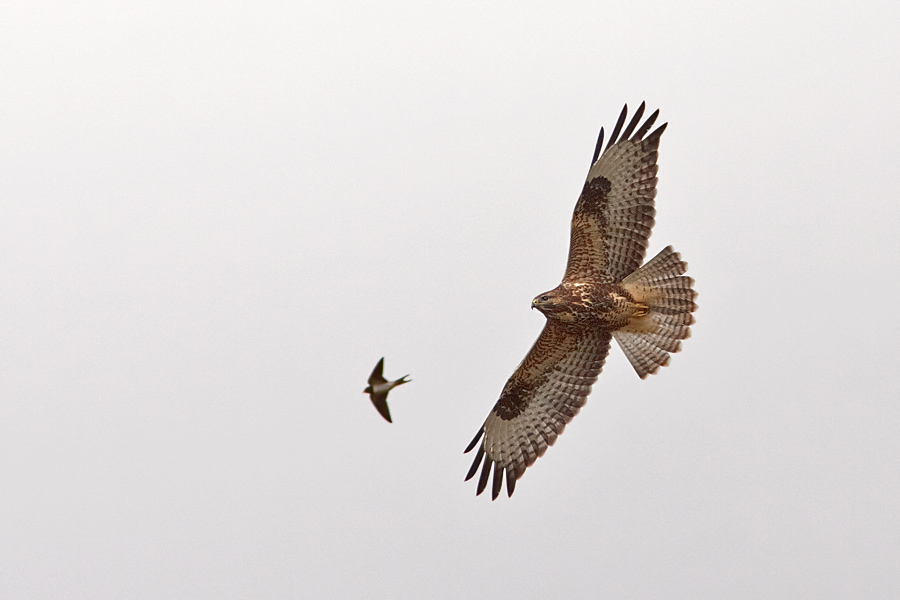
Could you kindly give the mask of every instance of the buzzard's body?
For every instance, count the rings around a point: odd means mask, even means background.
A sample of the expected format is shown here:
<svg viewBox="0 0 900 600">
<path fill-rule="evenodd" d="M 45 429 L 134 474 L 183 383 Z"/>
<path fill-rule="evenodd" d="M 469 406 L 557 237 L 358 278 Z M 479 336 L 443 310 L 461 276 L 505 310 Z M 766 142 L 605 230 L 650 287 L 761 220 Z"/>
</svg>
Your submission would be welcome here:
<svg viewBox="0 0 900 600">
<path fill-rule="evenodd" d="M 511 497 L 517 479 L 556 439 L 585 402 L 607 356 L 611 339 L 615 337 L 641 379 L 669 363 L 669 353 L 680 350 L 680 340 L 688 338 L 695 308 L 692 279 L 683 275 L 687 266 L 669 246 L 641 267 L 654 220 L 658 145 L 666 124 L 647 135 L 659 112 L 655 112 L 635 131 L 645 108 L 643 104 L 623 132 L 627 108 L 623 109 L 606 150 L 600 155 L 603 138 L 601 131 L 588 177 L 574 211 L 567 269 L 559 286 L 536 297 L 531 304 L 545 315 L 548 321 L 534 346 L 507 382 L 496 405 L 465 452 L 471 451 L 484 436 L 466 480 L 472 478 L 481 466 L 477 494 L 484 492 L 493 466 L 492 498 L 498 497 L 505 473 L 507 492 Z"/>
</svg>

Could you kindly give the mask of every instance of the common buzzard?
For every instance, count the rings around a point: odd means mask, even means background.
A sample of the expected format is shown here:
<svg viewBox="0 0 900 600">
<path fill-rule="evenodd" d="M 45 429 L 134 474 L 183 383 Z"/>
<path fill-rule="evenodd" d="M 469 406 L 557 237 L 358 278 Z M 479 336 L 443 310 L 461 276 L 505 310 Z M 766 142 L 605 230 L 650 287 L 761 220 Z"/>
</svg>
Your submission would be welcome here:
<svg viewBox="0 0 900 600">
<path fill-rule="evenodd" d="M 484 492 L 493 466 L 492 500 L 498 497 L 505 473 L 507 493 L 511 497 L 517 480 L 556 440 L 584 404 L 602 368 L 614 336 L 641 379 L 669 363 L 669 353 L 680 351 L 680 341 L 689 337 L 695 309 L 693 279 L 684 275 L 687 265 L 669 246 L 641 267 L 654 221 L 658 146 L 667 123 L 648 133 L 658 116 L 658 109 L 638 128 L 645 106 L 643 102 L 623 131 L 628 105 L 623 108 L 606 148 L 600 155 L 604 134 L 601 130 L 587 178 L 574 210 L 567 267 L 561 285 L 534 298 L 531 304 L 545 315 L 547 322 L 537 341 L 504 386 L 499 399 L 465 452 L 470 452 L 484 435 L 466 479 L 471 479 L 482 465 L 476 494 Z"/>
</svg>

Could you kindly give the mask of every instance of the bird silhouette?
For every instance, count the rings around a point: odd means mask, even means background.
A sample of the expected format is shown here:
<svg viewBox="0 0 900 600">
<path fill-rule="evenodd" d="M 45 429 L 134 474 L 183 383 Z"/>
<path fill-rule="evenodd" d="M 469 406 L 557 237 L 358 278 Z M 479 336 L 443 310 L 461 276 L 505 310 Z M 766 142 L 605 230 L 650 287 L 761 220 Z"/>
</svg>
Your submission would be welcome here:
<svg viewBox="0 0 900 600">
<path fill-rule="evenodd" d="M 411 381 L 406 379 L 410 375 L 406 375 L 394 381 L 387 381 L 382 375 L 384 360 L 383 356 L 377 364 L 368 379 L 369 386 L 365 388 L 364 393 L 368 393 L 373 404 L 380 414 L 391 424 L 392 421 L 387 401 L 387 396 L 390 390 L 400 385 Z"/>
</svg>

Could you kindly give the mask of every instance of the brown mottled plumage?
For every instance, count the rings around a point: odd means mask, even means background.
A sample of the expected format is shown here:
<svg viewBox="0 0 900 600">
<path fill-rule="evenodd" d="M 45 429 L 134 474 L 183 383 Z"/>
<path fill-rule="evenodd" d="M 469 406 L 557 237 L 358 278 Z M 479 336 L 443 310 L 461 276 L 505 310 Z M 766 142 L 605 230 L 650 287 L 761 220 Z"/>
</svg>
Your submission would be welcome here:
<svg viewBox="0 0 900 600">
<path fill-rule="evenodd" d="M 602 128 L 584 188 L 574 210 L 567 267 L 561 285 L 534 298 L 531 304 L 546 316 L 547 322 L 537 341 L 505 385 L 494 408 L 465 452 L 470 452 L 484 435 L 466 479 L 470 479 L 481 469 L 476 494 L 484 492 L 493 469 L 492 498 L 498 497 L 505 474 L 507 493 L 511 496 L 518 478 L 546 451 L 584 404 L 608 354 L 611 337 L 615 337 L 641 379 L 669 363 L 669 353 L 680 351 L 680 340 L 689 338 L 695 304 L 692 278 L 684 276 L 687 266 L 669 246 L 641 267 L 654 223 L 658 145 L 666 123 L 647 135 L 658 115 L 657 110 L 635 131 L 645 108 L 643 103 L 623 131 L 628 106 L 623 109 L 607 146 L 601 155 L 603 132 Z"/>
</svg>

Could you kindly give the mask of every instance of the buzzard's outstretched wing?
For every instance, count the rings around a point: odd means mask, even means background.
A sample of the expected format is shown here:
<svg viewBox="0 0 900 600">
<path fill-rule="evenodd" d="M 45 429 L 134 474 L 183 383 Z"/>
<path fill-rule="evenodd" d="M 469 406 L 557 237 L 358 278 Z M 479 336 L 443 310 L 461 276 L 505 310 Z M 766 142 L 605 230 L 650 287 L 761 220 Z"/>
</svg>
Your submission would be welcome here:
<svg viewBox="0 0 900 600">
<path fill-rule="evenodd" d="M 644 138 L 660 112 L 655 112 L 635 131 L 645 108 L 643 102 L 626 128 L 622 131 L 627 111 L 627 105 L 623 109 L 606 149 L 600 154 L 603 138 L 602 129 L 584 188 L 575 208 L 571 229 L 570 249 L 564 281 L 579 280 L 589 276 L 619 282 L 638 268 L 643 261 L 651 229 L 654 224 L 658 145 L 667 124 L 662 125 Z"/>
<path fill-rule="evenodd" d="M 577 332 L 549 320 L 537 341 L 506 384 L 497 403 L 466 451 L 472 450 L 484 434 L 483 440 L 466 479 L 473 478 L 480 464 L 482 468 L 477 490 L 478 495 L 484 491 L 493 465 L 492 499 L 496 499 L 500 491 L 505 470 L 508 495 L 512 495 L 516 481 L 535 460 L 544 453 L 584 404 L 589 393 L 601 370 L 609 349 L 611 334 L 600 331 Z"/>
</svg>

